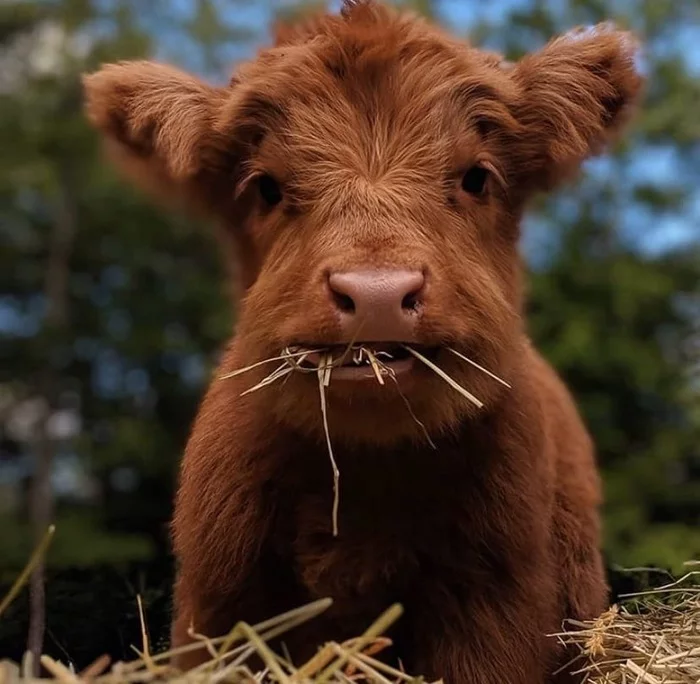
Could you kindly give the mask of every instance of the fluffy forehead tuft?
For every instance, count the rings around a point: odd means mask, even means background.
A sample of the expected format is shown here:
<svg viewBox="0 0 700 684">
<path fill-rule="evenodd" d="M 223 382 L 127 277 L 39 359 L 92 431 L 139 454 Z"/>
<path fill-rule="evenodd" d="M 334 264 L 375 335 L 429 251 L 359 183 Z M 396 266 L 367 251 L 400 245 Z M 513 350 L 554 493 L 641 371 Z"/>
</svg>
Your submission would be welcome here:
<svg viewBox="0 0 700 684">
<path fill-rule="evenodd" d="M 276 157 L 283 147 L 287 161 L 308 175 L 315 171 L 331 182 L 334 173 L 354 174 L 376 180 L 390 173 L 397 177 L 409 168 L 415 178 L 431 177 L 455 162 L 455 155 L 469 156 L 494 131 L 518 128 L 510 108 L 516 97 L 516 89 L 495 55 L 483 52 L 457 41 L 413 15 L 370 3 L 348 3 L 344 15 L 320 15 L 290 27 L 278 28 L 276 46 L 260 53 L 257 60 L 245 66 L 235 78 L 239 95 L 230 111 L 224 111 L 219 123 L 220 130 L 240 127 L 242 109 L 262 120 L 258 137 L 273 138 Z M 265 144 L 254 163 L 265 164 Z"/>
<path fill-rule="evenodd" d="M 502 68 L 500 56 L 473 48 L 431 25 L 415 14 L 403 12 L 370 2 L 351 2 L 345 15 L 316 15 L 293 25 L 278 26 L 275 47 L 261 51 L 256 60 L 244 66 L 234 80 L 238 84 L 257 82 L 268 93 L 276 92 L 278 99 L 292 98 L 307 99 L 313 95 L 328 94 L 328 87 L 343 87 L 347 93 L 353 90 L 355 98 L 367 105 L 371 95 L 398 94 L 426 99 L 440 97 L 457 90 L 480 89 L 480 93 L 507 99 L 514 97 L 514 86 Z M 386 92 L 386 85 L 394 85 L 393 91 Z"/>
</svg>

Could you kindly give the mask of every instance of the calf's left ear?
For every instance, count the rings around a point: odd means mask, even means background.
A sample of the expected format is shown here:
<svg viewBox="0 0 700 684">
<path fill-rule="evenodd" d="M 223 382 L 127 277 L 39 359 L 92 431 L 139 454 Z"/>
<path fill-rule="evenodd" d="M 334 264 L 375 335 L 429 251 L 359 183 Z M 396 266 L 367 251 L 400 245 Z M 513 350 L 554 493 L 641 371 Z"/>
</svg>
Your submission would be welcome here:
<svg viewBox="0 0 700 684">
<path fill-rule="evenodd" d="M 520 92 L 516 115 L 521 125 L 520 163 L 528 178 L 522 180 L 536 190 L 549 189 L 574 172 L 585 158 L 600 153 L 617 135 L 628 121 L 641 95 L 644 80 L 639 65 L 641 56 L 639 44 L 633 35 L 608 24 L 601 24 L 593 27 L 576 29 L 553 40 L 542 49 L 521 59 L 509 71 Z"/>
<path fill-rule="evenodd" d="M 202 174 L 215 166 L 224 155 L 226 142 L 215 133 L 212 122 L 229 96 L 228 89 L 209 86 L 193 76 L 169 66 L 147 61 L 133 61 L 106 65 L 96 72 L 83 77 L 86 113 L 90 122 L 101 134 L 113 162 L 130 180 L 148 193 L 168 201 L 181 200 L 183 195 L 194 195 L 203 189 Z"/>
</svg>

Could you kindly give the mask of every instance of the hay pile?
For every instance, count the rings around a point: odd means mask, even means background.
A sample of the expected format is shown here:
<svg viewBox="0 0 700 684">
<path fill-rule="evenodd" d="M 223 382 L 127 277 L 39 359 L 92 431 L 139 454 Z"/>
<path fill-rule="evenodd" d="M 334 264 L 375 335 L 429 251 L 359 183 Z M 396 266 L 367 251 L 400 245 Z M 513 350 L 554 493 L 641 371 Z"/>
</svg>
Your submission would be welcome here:
<svg viewBox="0 0 700 684">
<path fill-rule="evenodd" d="M 649 591 L 626 595 L 624 603 L 612 607 L 596 620 L 588 622 L 570 622 L 568 631 L 556 635 L 561 642 L 579 648 L 580 654 L 576 661 L 577 671 L 583 673 L 586 684 L 700 684 L 700 563 L 696 562 L 688 564 L 699 568 L 689 572 L 678 580 Z"/>
</svg>

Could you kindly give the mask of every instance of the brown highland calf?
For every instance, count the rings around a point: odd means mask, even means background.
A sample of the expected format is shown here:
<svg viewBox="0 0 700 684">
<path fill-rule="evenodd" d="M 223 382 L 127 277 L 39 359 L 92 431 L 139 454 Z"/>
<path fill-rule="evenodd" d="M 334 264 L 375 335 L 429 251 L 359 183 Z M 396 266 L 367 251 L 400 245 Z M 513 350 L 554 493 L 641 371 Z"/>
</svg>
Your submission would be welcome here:
<svg viewBox="0 0 700 684">
<path fill-rule="evenodd" d="M 452 38 L 418 18 L 369 1 L 347 2 L 339 15 L 321 15 L 278 30 L 274 45 L 240 68 L 227 86 L 215 88 L 171 67 L 143 61 L 108 65 L 85 79 L 88 116 L 104 137 L 114 161 L 134 182 L 158 199 L 196 209 L 213 219 L 236 286 L 237 328 L 202 404 L 184 456 L 172 528 L 178 564 L 172 646 L 188 643 L 187 627 L 215 637 L 242 620 L 252 623 L 323 596 L 335 600 L 328 613 L 284 638 L 295 660 L 306 658 L 326 640 L 354 637 L 393 602 L 403 603 L 406 612 L 393 631 L 393 655 L 409 670 L 453 684 L 538 684 L 569 679 L 553 673 L 567 657 L 547 634 L 559 630 L 565 618 L 592 618 L 606 607 L 607 590 L 599 547 L 600 486 L 591 441 L 565 385 L 529 342 L 523 318 L 522 264 L 518 252 L 519 223 L 528 199 L 570 177 L 586 157 L 601 152 L 625 124 L 642 87 L 634 38 L 608 25 L 568 33 L 513 64 Z M 284 349 L 315 349 L 279 377 L 280 382 L 240 396 L 276 369 Z M 341 477 L 335 535 L 334 486 L 326 428 Z M 203 649 L 178 658 L 177 666 L 190 667 L 208 657 Z M 217 377 L 272 357 L 276 359 L 224 380 Z M 424 359 L 440 368 L 468 393 L 450 386 Z M 334 364 L 327 388 L 322 386 L 330 357 Z M 343 355 L 351 341 L 365 351 Z"/>
</svg>

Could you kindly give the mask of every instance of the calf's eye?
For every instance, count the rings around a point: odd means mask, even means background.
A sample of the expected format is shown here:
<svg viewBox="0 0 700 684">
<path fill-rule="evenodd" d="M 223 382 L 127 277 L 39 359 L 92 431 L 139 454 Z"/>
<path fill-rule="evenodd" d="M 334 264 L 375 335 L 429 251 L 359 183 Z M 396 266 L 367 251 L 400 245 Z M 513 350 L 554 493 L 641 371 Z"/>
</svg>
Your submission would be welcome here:
<svg viewBox="0 0 700 684">
<path fill-rule="evenodd" d="M 258 191 L 262 199 L 268 207 L 273 207 L 280 203 L 282 199 L 282 191 L 277 181 L 270 174 L 263 174 L 257 178 Z"/>
<path fill-rule="evenodd" d="M 461 187 L 464 192 L 474 195 L 480 195 L 484 192 L 489 173 L 488 170 L 481 166 L 475 165 L 465 172 L 461 181 Z"/>
</svg>

